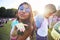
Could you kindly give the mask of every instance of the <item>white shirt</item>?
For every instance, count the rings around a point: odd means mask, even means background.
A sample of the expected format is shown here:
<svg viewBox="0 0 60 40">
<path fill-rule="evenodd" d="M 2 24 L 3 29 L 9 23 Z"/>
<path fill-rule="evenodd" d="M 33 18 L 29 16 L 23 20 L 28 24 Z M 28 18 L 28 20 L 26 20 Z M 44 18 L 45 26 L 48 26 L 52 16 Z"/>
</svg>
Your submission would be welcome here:
<svg viewBox="0 0 60 40">
<path fill-rule="evenodd" d="M 41 25 L 41 27 L 37 30 L 37 34 L 40 36 L 43 36 L 44 37 L 48 35 L 48 19 L 44 18 L 44 20 Z"/>
</svg>

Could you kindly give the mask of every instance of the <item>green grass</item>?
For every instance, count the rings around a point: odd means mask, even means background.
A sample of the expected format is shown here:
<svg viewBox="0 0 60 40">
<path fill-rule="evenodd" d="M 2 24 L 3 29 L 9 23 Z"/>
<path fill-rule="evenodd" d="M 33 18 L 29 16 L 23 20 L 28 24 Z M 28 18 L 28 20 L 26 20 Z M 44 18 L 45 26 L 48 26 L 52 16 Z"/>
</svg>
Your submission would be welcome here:
<svg viewBox="0 0 60 40">
<path fill-rule="evenodd" d="M 0 27 L 0 40 L 9 40 L 10 38 L 9 34 L 10 35 L 11 23 L 11 21 L 10 21 L 6 24 L 4 24 L 4 27 Z"/>
</svg>

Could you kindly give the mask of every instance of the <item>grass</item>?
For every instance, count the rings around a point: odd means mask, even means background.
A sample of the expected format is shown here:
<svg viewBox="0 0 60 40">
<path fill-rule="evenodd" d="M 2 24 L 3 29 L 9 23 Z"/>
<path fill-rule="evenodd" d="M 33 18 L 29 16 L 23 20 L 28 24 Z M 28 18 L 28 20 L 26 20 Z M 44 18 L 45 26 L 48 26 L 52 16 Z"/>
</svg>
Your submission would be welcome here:
<svg viewBox="0 0 60 40">
<path fill-rule="evenodd" d="M 11 21 L 10 21 L 6 24 L 4 24 L 4 27 L 0 27 L 0 40 L 9 40 L 10 39 L 9 35 L 10 35 L 11 23 Z"/>
<path fill-rule="evenodd" d="M 7 21 L 9 22 L 6 24 L 4 24 L 4 27 L 0 27 L 0 40 L 10 40 L 10 35 L 11 25 L 11 21 Z M 48 34 L 48 40 L 53 40 L 53 39 L 50 34 L 51 33 L 51 29 L 49 29 Z M 36 40 L 35 34 L 34 36 L 34 40 Z"/>
</svg>

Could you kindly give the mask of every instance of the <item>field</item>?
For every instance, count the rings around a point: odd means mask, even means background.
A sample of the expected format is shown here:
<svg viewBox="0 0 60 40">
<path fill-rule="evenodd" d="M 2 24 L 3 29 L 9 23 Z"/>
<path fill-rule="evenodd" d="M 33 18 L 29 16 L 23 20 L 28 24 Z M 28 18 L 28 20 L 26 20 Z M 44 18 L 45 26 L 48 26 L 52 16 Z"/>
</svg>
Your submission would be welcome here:
<svg viewBox="0 0 60 40">
<path fill-rule="evenodd" d="M 10 40 L 10 35 L 11 25 L 11 21 L 8 21 L 7 24 L 4 24 L 4 27 L 0 27 L 0 40 Z M 50 34 L 50 29 L 49 31 L 48 34 L 49 32 L 48 39 L 49 40 L 53 40 L 53 39 Z M 34 40 L 36 39 L 35 37 Z M 35 35 L 34 34 L 34 36 L 35 36 Z"/>
<path fill-rule="evenodd" d="M 10 39 L 9 35 L 10 35 L 11 23 L 11 21 L 10 21 L 8 22 L 6 23 L 8 24 L 4 24 L 4 27 L 0 27 L 0 40 L 9 40 Z"/>
</svg>

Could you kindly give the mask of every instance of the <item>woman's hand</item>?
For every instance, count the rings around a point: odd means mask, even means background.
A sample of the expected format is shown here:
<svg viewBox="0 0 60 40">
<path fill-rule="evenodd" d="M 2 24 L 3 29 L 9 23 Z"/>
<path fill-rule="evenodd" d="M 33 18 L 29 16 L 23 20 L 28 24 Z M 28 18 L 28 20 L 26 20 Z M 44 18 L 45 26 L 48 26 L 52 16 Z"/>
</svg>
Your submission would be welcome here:
<svg viewBox="0 0 60 40">
<path fill-rule="evenodd" d="M 30 26 L 30 28 L 28 24 L 24 24 L 25 27 L 29 27 L 32 31 L 33 30 L 33 26 Z"/>
<path fill-rule="evenodd" d="M 24 26 L 28 27 L 29 25 L 28 24 L 24 24 Z"/>
</svg>

